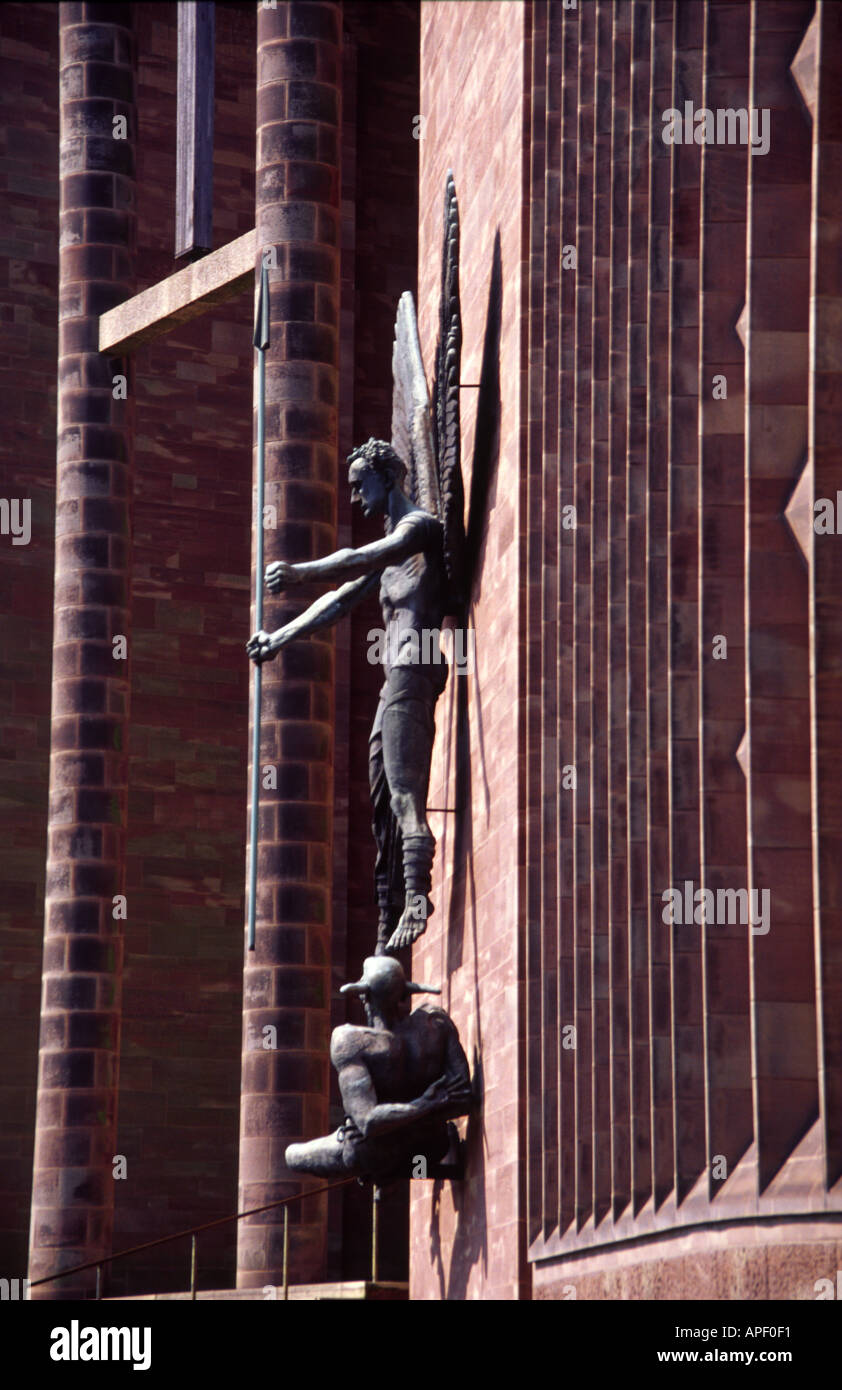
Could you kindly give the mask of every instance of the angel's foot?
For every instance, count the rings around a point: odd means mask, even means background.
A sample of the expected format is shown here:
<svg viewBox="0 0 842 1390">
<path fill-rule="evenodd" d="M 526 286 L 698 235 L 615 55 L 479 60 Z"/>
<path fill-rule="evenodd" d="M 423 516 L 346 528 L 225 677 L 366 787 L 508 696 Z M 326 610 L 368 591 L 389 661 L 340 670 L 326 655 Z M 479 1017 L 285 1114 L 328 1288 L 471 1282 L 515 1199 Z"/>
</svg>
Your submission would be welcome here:
<svg viewBox="0 0 842 1390">
<path fill-rule="evenodd" d="M 435 850 L 435 841 L 429 827 L 418 830 L 403 831 L 403 856 L 405 895 L 404 908 L 400 919 L 388 943 L 388 950 L 393 951 L 404 949 L 409 946 L 425 932 L 427 919 L 433 913 L 433 905 L 429 897 L 432 867 Z"/>
<path fill-rule="evenodd" d="M 430 899 L 413 893 L 407 895 L 407 902 L 397 926 L 388 942 L 386 950 L 392 952 L 407 948 L 425 932 L 428 918 L 432 915 L 434 908 Z"/>
</svg>

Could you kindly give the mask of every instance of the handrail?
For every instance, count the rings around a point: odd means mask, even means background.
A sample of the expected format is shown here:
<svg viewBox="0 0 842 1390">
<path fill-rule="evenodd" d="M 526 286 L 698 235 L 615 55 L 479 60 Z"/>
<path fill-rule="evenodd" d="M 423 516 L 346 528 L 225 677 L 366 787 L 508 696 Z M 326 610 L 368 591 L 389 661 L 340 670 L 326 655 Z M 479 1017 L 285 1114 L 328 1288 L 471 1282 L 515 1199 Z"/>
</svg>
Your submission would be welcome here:
<svg viewBox="0 0 842 1390">
<path fill-rule="evenodd" d="M 195 1299 L 195 1237 L 200 1232 L 267 1211 L 281 1207 L 286 1208 L 291 1203 L 328 1192 L 358 1180 L 354 1176 L 308 1191 L 298 1193 L 283 1199 L 243 1212 L 239 1212 L 122 1250 L 114 1254 L 84 1263 L 29 1282 L 29 1290 L 72 1274 L 96 1268 L 98 1272 L 97 1288 L 100 1284 L 99 1273 L 103 1265 L 109 1264 L 127 1256 L 180 1239 L 191 1237 L 191 1294 Z M 284 1264 L 285 1278 L 284 1285 L 286 1290 L 287 1214 L 284 1210 Z M 374 1187 L 375 1199 L 380 1190 Z"/>
</svg>

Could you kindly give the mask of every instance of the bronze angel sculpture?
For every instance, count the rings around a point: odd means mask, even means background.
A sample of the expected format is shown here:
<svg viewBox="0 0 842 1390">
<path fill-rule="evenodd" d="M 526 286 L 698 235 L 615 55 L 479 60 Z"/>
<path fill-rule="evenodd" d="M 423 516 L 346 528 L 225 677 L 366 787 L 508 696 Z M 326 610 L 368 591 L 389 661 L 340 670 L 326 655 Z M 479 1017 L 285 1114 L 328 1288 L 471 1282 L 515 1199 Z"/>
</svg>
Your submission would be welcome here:
<svg viewBox="0 0 842 1390">
<path fill-rule="evenodd" d="M 459 222 L 453 177 L 448 173 L 445 196 L 439 338 L 436 355 L 432 406 L 428 394 L 412 294 L 406 291 L 400 299 L 395 326 L 391 442 L 372 439 L 348 455 L 350 495 L 366 514 L 384 516 L 384 538 L 356 549 L 342 549 L 319 560 L 289 564 L 280 560 L 266 568 L 266 584 L 273 594 L 307 580 L 342 580 L 341 586 L 317 599 L 306 611 L 271 634 L 261 630 L 251 637 L 246 650 L 256 663 L 271 659 L 288 643 L 335 622 L 378 585 L 385 632 L 382 688 L 369 742 L 369 774 L 376 848 L 375 883 L 378 918 L 376 954 L 393 953 L 412 944 L 424 931 L 433 907 L 429 897 L 435 841 L 427 821 L 427 801 L 437 702 L 449 673 L 437 637 L 446 615 L 463 616 L 466 604 L 464 498 L 461 468 L 459 389 L 461 338 L 458 271 Z M 431 651 L 430 633 L 437 635 Z"/>
</svg>

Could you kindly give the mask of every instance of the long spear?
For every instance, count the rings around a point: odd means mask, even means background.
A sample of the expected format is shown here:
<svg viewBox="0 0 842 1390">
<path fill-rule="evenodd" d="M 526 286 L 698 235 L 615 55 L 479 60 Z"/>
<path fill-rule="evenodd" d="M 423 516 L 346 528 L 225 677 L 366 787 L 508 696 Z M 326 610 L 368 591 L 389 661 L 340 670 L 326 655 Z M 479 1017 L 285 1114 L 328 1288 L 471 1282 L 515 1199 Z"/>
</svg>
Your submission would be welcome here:
<svg viewBox="0 0 842 1390">
<path fill-rule="evenodd" d="M 264 539 L 265 426 L 265 355 L 270 341 L 268 271 L 265 262 L 261 268 L 260 282 L 253 342 L 258 354 L 257 445 L 257 496 L 256 583 L 255 602 L 256 632 L 263 627 Z M 248 950 L 255 950 L 259 790 L 260 733 L 262 689 L 262 665 L 256 661 L 254 669 L 254 682 L 249 876 L 248 923 Z"/>
</svg>

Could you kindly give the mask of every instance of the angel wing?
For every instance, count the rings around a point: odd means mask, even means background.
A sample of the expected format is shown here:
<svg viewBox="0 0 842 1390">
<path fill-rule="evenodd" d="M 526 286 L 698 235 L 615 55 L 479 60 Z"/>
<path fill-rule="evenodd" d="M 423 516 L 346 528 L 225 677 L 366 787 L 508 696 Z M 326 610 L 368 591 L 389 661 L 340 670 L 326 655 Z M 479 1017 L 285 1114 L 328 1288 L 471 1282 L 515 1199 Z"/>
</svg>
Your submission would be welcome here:
<svg viewBox="0 0 842 1390">
<path fill-rule="evenodd" d="M 393 363 L 392 446 L 408 467 L 407 488 L 412 501 L 419 507 L 440 518 L 439 491 L 430 402 L 423 365 L 413 295 L 408 291 L 401 296 L 396 317 Z"/>
<path fill-rule="evenodd" d="M 393 363 L 392 446 L 408 466 L 407 489 L 415 505 L 435 515 L 443 523 L 448 591 L 447 612 L 461 613 L 466 598 L 465 559 L 464 491 L 461 468 L 461 446 L 459 389 L 462 336 L 459 296 L 459 222 L 454 180 L 449 171 L 445 188 L 441 291 L 432 407 L 429 399 L 412 293 L 406 291 L 401 297 L 396 318 Z"/>
<path fill-rule="evenodd" d="M 460 387 L 462 334 L 459 290 L 459 214 L 452 171 L 448 171 L 445 192 L 439 328 L 433 394 L 433 409 L 439 500 L 439 516 L 444 528 L 446 565 L 449 595 L 448 612 L 461 614 L 468 597 L 465 568 L 464 490 L 461 465 Z"/>
</svg>

